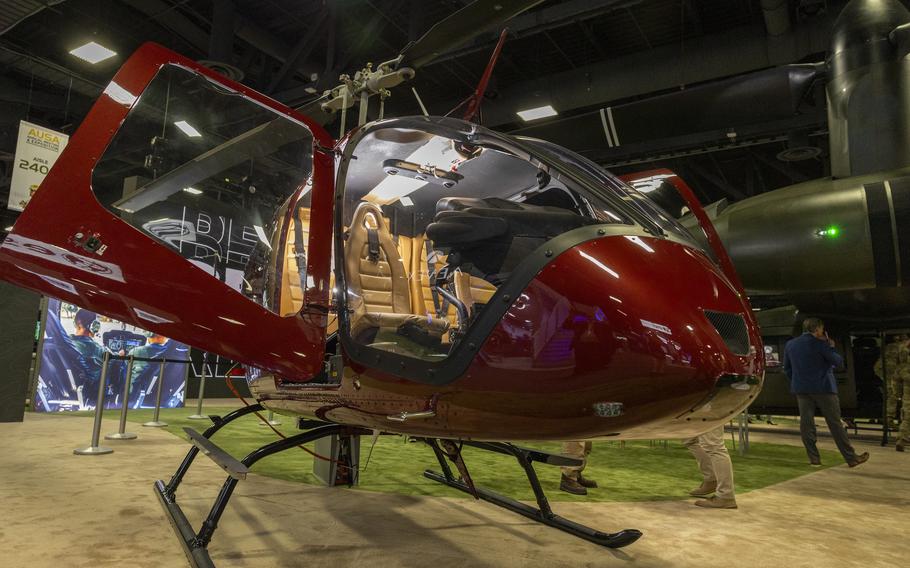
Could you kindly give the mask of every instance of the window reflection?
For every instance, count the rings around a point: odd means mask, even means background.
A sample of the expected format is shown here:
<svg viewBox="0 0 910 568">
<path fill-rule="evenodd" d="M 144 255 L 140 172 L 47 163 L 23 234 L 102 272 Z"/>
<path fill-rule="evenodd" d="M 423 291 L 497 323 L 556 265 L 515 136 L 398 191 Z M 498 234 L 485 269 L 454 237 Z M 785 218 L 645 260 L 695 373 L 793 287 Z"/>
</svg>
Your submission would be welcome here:
<svg viewBox="0 0 910 568">
<path fill-rule="evenodd" d="M 100 203 L 123 220 L 180 254 L 192 264 L 276 313 L 288 316 L 300 310 L 305 279 L 305 262 L 308 231 L 312 136 L 306 127 L 204 77 L 178 66 L 164 66 L 139 98 L 93 172 L 93 189 Z"/>
<path fill-rule="evenodd" d="M 442 124 L 454 126 L 449 135 L 437 124 L 431 132 L 391 126 L 371 131 L 357 141 L 344 179 L 342 221 L 347 307 L 351 315 L 349 332 L 355 341 L 378 349 L 430 361 L 443 360 L 465 335 L 494 294 L 530 254 L 552 238 L 587 225 L 632 224 L 621 203 L 600 197 L 540 159 L 511 153 L 505 144 L 467 142 L 458 131 L 465 123 L 442 120 Z"/>
</svg>

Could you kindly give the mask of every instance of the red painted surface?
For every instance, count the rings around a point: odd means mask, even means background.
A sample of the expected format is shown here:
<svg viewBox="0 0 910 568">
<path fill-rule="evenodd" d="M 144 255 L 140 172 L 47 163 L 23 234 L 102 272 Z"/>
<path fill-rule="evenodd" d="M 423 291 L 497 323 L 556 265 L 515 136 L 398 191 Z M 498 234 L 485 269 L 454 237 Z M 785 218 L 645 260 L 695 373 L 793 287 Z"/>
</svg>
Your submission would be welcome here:
<svg viewBox="0 0 910 568">
<path fill-rule="evenodd" d="M 502 31 L 489 61 L 475 91 L 468 102 L 468 106 L 462 120 L 472 121 L 478 113 L 489 82 L 507 36 L 508 32 L 508 28 L 502 29 Z"/>
<path fill-rule="evenodd" d="M 691 187 L 679 176 L 673 171 L 663 168 L 621 176 L 623 180 L 629 182 L 658 175 L 666 176 L 665 180 L 677 190 L 686 202 L 690 210 L 696 218 L 704 233 L 709 245 L 714 253 L 724 273 L 742 297 L 747 297 L 745 289 L 728 253 L 711 221 Z M 747 317 L 754 325 L 758 325 L 750 308 Z"/>
<path fill-rule="evenodd" d="M 687 414 L 709 395 L 722 374 L 762 376 L 763 360 L 759 352 L 744 357 L 731 353 L 701 310 L 706 309 L 736 313 L 745 316 L 752 345 L 760 346 L 758 330 L 748 319 L 749 306 L 703 253 L 667 240 L 647 237 L 610 236 L 583 243 L 554 259 L 517 298 L 484 344 L 464 377 L 442 388 L 415 384 L 355 365 L 340 390 L 296 392 L 277 406 L 322 415 L 333 420 L 418 434 L 487 439 L 568 439 L 618 435 L 623 438 L 679 437 L 696 434 L 727 420 L 757 393 L 758 385 L 714 404 L 719 416 L 711 422 L 687 421 Z M 420 412 L 435 397 L 439 417 L 402 424 L 391 423 L 385 416 L 401 411 Z M 625 414 L 607 418 L 595 415 L 595 402 L 622 402 Z M 359 390 L 349 386 L 355 376 L 362 386 Z"/>
<path fill-rule="evenodd" d="M 91 171 L 139 96 L 164 64 L 175 64 L 206 76 L 268 108 L 306 124 L 320 146 L 331 148 L 335 142 L 319 124 L 255 91 L 220 76 L 190 60 L 154 44 L 145 44 L 125 63 L 85 119 L 0 248 L 0 274 L 4 279 L 240 361 L 253 364 L 293 379 L 305 380 L 321 369 L 329 277 L 334 166 L 332 156 L 319 151 L 315 153 L 308 268 L 317 285 L 307 292 L 306 301 L 318 306 L 309 312 L 284 319 L 257 305 L 192 265 L 174 252 L 114 216 L 96 200 L 91 190 Z M 77 247 L 68 240 L 80 229 L 96 233 L 108 247 L 101 257 Z"/>
</svg>

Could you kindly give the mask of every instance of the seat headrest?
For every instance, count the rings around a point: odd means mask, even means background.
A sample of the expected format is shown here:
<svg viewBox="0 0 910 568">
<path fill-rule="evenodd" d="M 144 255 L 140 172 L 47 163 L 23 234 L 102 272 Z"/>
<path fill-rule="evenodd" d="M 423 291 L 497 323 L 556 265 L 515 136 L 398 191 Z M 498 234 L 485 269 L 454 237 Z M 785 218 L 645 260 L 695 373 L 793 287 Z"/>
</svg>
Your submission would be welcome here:
<svg viewBox="0 0 910 568">
<path fill-rule="evenodd" d="M 436 207 L 436 213 L 439 213 L 443 211 L 461 211 L 471 207 L 486 207 L 483 199 L 478 198 L 456 197 L 446 197 L 438 200 Z"/>
<path fill-rule="evenodd" d="M 504 210 L 521 210 L 527 207 L 524 205 L 504 199 L 495 197 L 481 198 L 457 197 L 448 197 L 440 199 L 437 203 L 436 210 L 437 213 L 444 211 L 462 211 L 471 208 L 493 209 Z"/>
<path fill-rule="evenodd" d="M 358 206 L 353 215 L 351 227 L 361 229 L 380 229 L 383 225 L 382 210 L 375 204 L 367 202 L 361 202 Z M 361 226 L 357 227 L 358 223 Z"/>
</svg>

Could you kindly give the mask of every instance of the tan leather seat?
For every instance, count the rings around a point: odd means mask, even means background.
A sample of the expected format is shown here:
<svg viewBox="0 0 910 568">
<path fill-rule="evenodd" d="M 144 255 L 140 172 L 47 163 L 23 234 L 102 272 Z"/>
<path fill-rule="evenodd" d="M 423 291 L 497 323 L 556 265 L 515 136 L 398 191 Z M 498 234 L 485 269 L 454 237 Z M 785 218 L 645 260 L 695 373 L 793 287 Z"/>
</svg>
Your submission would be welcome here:
<svg viewBox="0 0 910 568">
<path fill-rule="evenodd" d="M 280 300 L 281 310 L 281 315 L 286 317 L 296 315 L 302 309 L 304 300 L 304 290 L 300 278 L 295 247 L 296 234 L 293 221 L 289 226 L 286 239 L 285 253 L 283 259 L 281 296 Z M 305 206 L 298 209 L 298 220 L 301 224 L 303 241 L 308 249 L 309 243 L 309 234 L 311 210 Z M 326 336 L 331 335 L 337 331 L 337 315 L 332 309 L 326 329 Z M 333 305 L 334 274 L 333 271 L 330 275 L 330 305 Z"/>
<path fill-rule="evenodd" d="M 464 303 L 468 312 L 469 316 L 473 314 L 475 308 L 475 304 L 487 304 L 497 289 L 495 286 L 482 279 L 462 272 L 457 270 L 454 279 L 456 297 Z"/>
<path fill-rule="evenodd" d="M 430 271 L 437 273 L 446 265 L 445 256 L 435 252 L 432 264 L 428 261 L 427 241 L 424 235 L 414 238 L 413 255 L 413 263 L 412 274 L 416 275 L 412 288 L 413 296 L 414 313 L 438 317 L 437 308 L 434 302 L 432 286 L 430 279 Z M 457 325 L 457 311 L 453 305 L 449 305 L 445 315 L 451 326 Z M 442 302 L 442 298 L 437 298 L 437 301 Z"/>
<path fill-rule="evenodd" d="M 447 320 L 416 315 L 412 313 L 410 289 L 405 265 L 387 227 L 380 208 L 374 204 L 366 202 L 360 204 L 354 214 L 345 246 L 344 258 L 348 289 L 349 306 L 353 311 L 351 318 L 351 334 L 355 337 L 372 328 L 389 328 L 398 329 L 408 324 L 418 327 L 434 337 L 441 337 L 450 326 Z"/>
<path fill-rule="evenodd" d="M 282 316 L 288 316 L 296 314 L 302 309 L 304 293 L 303 285 L 300 281 L 300 276 L 297 263 L 295 247 L 295 229 L 293 220 L 288 228 L 282 273 L 281 312 Z M 310 208 L 300 208 L 297 221 L 301 223 L 302 233 L 304 242 L 308 247 L 309 239 Z"/>
</svg>

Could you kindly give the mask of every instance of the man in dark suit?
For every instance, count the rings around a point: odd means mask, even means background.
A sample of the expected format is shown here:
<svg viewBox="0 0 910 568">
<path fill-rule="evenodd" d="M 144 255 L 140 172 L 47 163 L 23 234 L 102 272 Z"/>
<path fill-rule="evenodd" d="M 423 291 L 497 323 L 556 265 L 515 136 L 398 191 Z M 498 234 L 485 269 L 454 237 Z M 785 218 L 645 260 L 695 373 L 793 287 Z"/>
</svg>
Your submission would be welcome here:
<svg viewBox="0 0 910 568">
<path fill-rule="evenodd" d="M 785 349 L 784 368 L 791 385 L 791 392 L 796 395 L 800 414 L 800 431 L 811 465 L 822 465 L 816 443 L 815 410 L 819 409 L 839 450 L 849 466 L 854 467 L 870 459 L 868 452 L 857 455 L 849 441 L 841 419 L 839 399 L 833 369 L 843 367 L 843 358 L 834 350 L 834 343 L 826 334 L 823 321 L 817 318 L 807 318 L 803 323 L 804 334 L 787 342 Z"/>
</svg>

